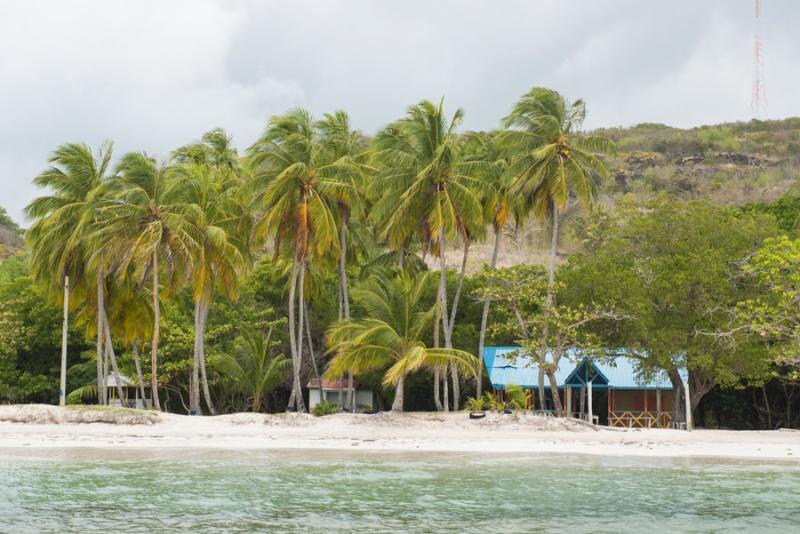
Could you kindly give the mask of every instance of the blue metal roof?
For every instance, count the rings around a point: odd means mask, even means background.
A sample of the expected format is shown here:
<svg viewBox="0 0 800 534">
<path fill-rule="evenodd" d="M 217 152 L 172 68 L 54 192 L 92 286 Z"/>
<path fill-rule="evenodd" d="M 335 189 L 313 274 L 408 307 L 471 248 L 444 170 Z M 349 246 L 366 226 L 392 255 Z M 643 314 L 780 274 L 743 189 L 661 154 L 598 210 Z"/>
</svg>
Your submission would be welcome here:
<svg viewBox="0 0 800 534">
<path fill-rule="evenodd" d="M 483 357 L 494 389 L 504 389 L 508 385 L 515 384 L 527 388 L 538 388 L 538 363 L 520 347 L 507 346 L 505 347 L 485 347 Z M 609 363 L 601 362 L 595 359 L 590 359 L 594 369 L 587 374 L 594 377 L 593 386 L 600 388 L 608 387 L 614 389 L 655 389 L 672 390 L 672 384 L 664 372 L 649 380 L 643 379 L 637 370 L 635 360 L 624 356 L 618 356 Z M 561 359 L 555 374 L 559 388 L 568 383 L 575 385 L 583 382 L 583 377 L 588 371 L 581 365 L 587 357 L 576 349 L 569 349 Z M 549 381 L 545 378 L 545 386 L 549 388 Z M 549 353 L 547 359 L 552 361 Z"/>
</svg>

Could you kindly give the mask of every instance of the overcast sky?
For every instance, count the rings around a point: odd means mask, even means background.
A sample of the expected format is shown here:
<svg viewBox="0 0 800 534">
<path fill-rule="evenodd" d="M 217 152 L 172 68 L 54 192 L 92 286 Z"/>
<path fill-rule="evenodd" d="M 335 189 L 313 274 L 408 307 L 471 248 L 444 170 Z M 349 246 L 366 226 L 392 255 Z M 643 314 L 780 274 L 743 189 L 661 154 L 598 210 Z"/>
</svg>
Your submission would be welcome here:
<svg viewBox="0 0 800 534">
<path fill-rule="evenodd" d="M 436 1 L 430 0 L 320 1 L 201 0 L 73 1 L 0 0 L 0 203 L 23 225 L 22 209 L 38 192 L 29 181 L 46 166 L 47 155 L 60 143 L 79 140 L 95 146 L 107 138 L 115 141 L 115 154 L 138 149 L 161 155 L 215 127 L 225 127 L 240 148 L 252 143 L 270 115 L 301 105 L 318 114 L 336 109 L 348 110 L 355 125 L 370 134 L 420 99 L 444 97 L 447 109 L 465 108 L 465 129 L 492 129 L 518 96 L 536 84 L 554 88 L 570 98 L 583 97 L 588 105 L 587 127 L 627 125 L 655 121 L 683 127 L 750 118 L 753 36 L 755 30 L 753 0 Z M 797 115 L 797 92 L 800 87 L 800 1 L 762 0 L 762 26 L 769 119 Z"/>
</svg>

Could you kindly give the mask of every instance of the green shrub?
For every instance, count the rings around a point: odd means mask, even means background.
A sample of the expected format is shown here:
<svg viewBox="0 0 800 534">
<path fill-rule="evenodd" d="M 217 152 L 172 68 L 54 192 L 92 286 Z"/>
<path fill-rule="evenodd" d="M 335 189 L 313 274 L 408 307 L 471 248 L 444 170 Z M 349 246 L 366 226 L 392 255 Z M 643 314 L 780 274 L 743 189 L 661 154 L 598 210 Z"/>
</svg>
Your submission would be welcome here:
<svg viewBox="0 0 800 534">
<path fill-rule="evenodd" d="M 477 412 L 483 411 L 486 403 L 486 398 L 484 397 L 477 398 L 469 397 L 466 402 L 465 407 L 468 411 Z"/>
<path fill-rule="evenodd" d="M 531 393 L 532 392 L 524 390 L 521 386 L 515 384 L 511 384 L 506 387 L 506 392 L 509 398 L 509 406 L 516 410 L 526 410 L 529 404 Z"/>
<path fill-rule="evenodd" d="M 314 406 L 311 413 L 315 416 L 322 416 L 334 414 L 338 412 L 338 405 L 335 403 L 330 403 L 327 401 L 322 401 Z"/>
</svg>

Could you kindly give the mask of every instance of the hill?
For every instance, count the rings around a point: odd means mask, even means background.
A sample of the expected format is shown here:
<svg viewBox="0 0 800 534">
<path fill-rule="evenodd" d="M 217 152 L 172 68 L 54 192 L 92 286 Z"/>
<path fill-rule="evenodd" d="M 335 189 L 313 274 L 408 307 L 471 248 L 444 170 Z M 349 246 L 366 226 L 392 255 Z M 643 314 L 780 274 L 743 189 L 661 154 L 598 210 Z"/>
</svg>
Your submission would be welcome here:
<svg viewBox="0 0 800 534">
<path fill-rule="evenodd" d="M 599 183 L 601 205 L 612 206 L 622 195 L 632 195 L 642 199 L 665 193 L 684 199 L 707 199 L 715 203 L 741 205 L 775 201 L 800 184 L 800 117 L 781 120 L 737 122 L 686 129 L 675 128 L 660 124 L 647 123 L 628 128 L 604 128 L 591 132 L 609 137 L 617 144 L 618 154 L 608 162 L 612 177 L 607 183 Z M 500 265 L 510 265 L 522 262 L 544 262 L 547 254 L 548 239 L 540 224 L 531 221 L 522 229 L 507 232 L 499 261 Z M 472 247 L 469 269 L 476 269 L 491 259 L 492 242 L 484 242 Z M 578 245 L 570 242 L 569 222 L 580 212 L 575 205 L 565 211 L 561 256 L 570 253 Z M 460 251 L 448 252 L 448 263 L 454 267 L 460 264 Z"/>
<path fill-rule="evenodd" d="M 5 209 L 0 206 L 0 258 L 4 257 L 14 252 L 23 245 L 22 230 L 8 215 Z"/>
</svg>

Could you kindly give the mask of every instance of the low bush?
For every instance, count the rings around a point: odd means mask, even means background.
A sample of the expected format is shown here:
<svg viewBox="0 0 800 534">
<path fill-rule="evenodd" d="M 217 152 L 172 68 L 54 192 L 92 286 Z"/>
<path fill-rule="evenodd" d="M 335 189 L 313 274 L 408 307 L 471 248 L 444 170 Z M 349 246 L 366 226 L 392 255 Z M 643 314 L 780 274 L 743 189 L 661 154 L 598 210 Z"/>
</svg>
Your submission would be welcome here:
<svg viewBox="0 0 800 534">
<path fill-rule="evenodd" d="M 315 416 L 322 416 L 334 414 L 338 412 L 338 405 L 335 403 L 331 403 L 327 401 L 322 401 L 314 406 L 311 413 Z"/>
</svg>

